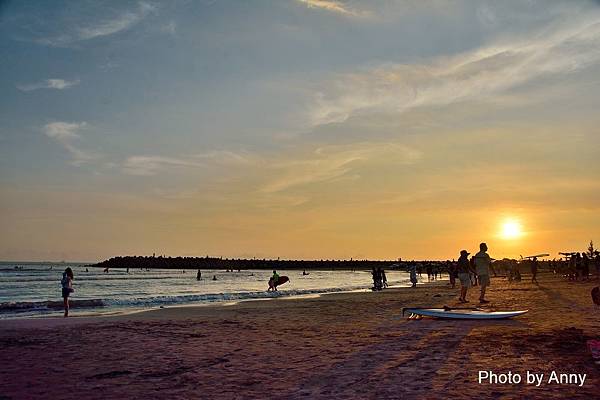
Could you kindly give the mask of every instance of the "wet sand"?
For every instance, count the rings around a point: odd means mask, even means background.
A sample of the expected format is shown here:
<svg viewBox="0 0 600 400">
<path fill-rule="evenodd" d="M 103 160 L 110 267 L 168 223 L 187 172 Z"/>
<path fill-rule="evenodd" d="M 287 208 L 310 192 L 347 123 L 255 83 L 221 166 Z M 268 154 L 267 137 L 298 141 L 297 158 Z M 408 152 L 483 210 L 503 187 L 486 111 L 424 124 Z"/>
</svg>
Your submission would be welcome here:
<svg viewBox="0 0 600 400">
<path fill-rule="evenodd" d="M 493 278 L 488 295 L 491 309 L 530 309 L 529 313 L 510 321 L 453 321 L 429 319 L 410 321 L 401 316 L 401 307 L 457 305 L 458 289 L 451 290 L 445 281 L 413 288 L 389 289 L 382 292 L 332 294 L 315 298 L 250 301 L 228 306 L 176 307 L 123 316 L 84 318 L 0 321 L 0 399 L 200 398 L 205 399 L 337 399 L 544 398 L 587 399 L 600 398 L 600 366 L 595 365 L 586 346 L 586 339 L 600 339 L 600 308 L 593 305 L 589 292 L 598 282 L 569 282 L 549 274 L 540 274 L 538 286 L 525 281 L 512 285 L 501 278 Z M 520 373 L 524 378 L 527 370 L 545 374 L 543 385 L 478 383 L 479 370 Z M 588 374 L 582 386 L 546 382 L 550 372 Z M 473 301 L 478 297 L 474 288 L 468 295 Z"/>
</svg>

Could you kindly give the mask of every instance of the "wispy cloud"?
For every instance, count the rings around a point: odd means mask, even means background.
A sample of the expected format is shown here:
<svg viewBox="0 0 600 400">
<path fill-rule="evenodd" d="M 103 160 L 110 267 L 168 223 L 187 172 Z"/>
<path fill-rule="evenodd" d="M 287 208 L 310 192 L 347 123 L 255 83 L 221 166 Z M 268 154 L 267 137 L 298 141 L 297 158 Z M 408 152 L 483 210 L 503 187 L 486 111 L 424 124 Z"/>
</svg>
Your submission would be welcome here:
<svg viewBox="0 0 600 400">
<path fill-rule="evenodd" d="M 353 179 L 359 178 L 358 167 L 360 163 L 383 159 L 396 164 L 405 165 L 417 162 L 421 157 L 421 152 L 404 145 L 396 143 L 371 143 L 363 142 L 350 145 L 331 145 L 318 148 L 309 157 L 283 161 L 271 165 L 270 175 L 275 177 L 261 188 L 262 192 L 271 193 L 284 191 L 294 187 L 323 182 L 330 182 L 349 175 Z"/>
<path fill-rule="evenodd" d="M 72 81 L 61 79 L 47 79 L 42 81 L 34 83 L 28 84 L 23 84 L 17 85 L 17 88 L 22 91 L 27 92 L 36 90 L 41 89 L 53 89 L 62 90 L 70 88 L 79 84 L 81 80 L 77 79 Z"/>
<path fill-rule="evenodd" d="M 206 167 L 212 165 L 247 165 L 256 161 L 250 153 L 237 153 L 229 151 L 209 151 L 209 152 L 183 157 L 169 157 L 153 155 L 141 155 L 131 156 L 126 159 L 122 165 L 122 169 L 126 174 L 144 176 L 151 176 L 175 168 L 195 168 Z"/>
<path fill-rule="evenodd" d="M 81 165 L 97 158 L 97 155 L 92 154 L 77 147 L 77 146 L 73 143 L 81 138 L 77 131 L 79 131 L 87 126 L 86 122 L 75 123 L 63 122 L 53 122 L 44 126 L 44 132 L 48 137 L 53 139 L 63 146 L 72 156 L 71 164 L 77 166 Z"/>
<path fill-rule="evenodd" d="M 168 33 L 172 35 L 175 35 L 177 31 L 177 25 L 175 21 L 170 21 L 170 22 L 162 26 L 161 29 L 162 32 Z"/>
<path fill-rule="evenodd" d="M 330 12 L 341 14 L 349 16 L 356 16 L 361 15 L 361 13 L 349 7 L 344 3 L 339 1 L 333 0 L 296 0 L 307 5 L 306 7 L 326 10 Z"/>
<path fill-rule="evenodd" d="M 144 2 L 139 2 L 136 10 L 122 12 L 112 18 L 103 20 L 98 22 L 92 22 L 84 26 L 80 25 L 72 28 L 67 32 L 59 35 L 41 38 L 36 41 L 41 44 L 56 47 L 66 47 L 80 41 L 84 41 L 115 34 L 129 29 L 157 10 L 157 6 Z"/>
<path fill-rule="evenodd" d="M 155 175 L 167 168 L 176 167 L 200 167 L 204 165 L 201 162 L 185 159 L 169 157 L 146 155 L 147 156 L 142 155 L 140 156 L 131 156 L 126 159 L 123 165 L 123 171 L 128 174 L 133 175 L 148 176 Z"/>
<path fill-rule="evenodd" d="M 435 59 L 426 64 L 387 64 L 364 71 L 338 75 L 321 85 L 314 98 L 314 103 L 308 116 L 313 125 L 344 121 L 352 115 L 373 112 L 401 112 L 411 108 L 427 106 L 441 106 L 457 102 L 492 98 L 509 90 L 548 76 L 575 72 L 600 62 L 600 54 L 597 43 L 600 39 L 600 17 L 597 13 L 577 21 L 569 21 L 568 25 L 548 27 L 531 38 L 509 41 L 456 56 Z"/>
</svg>

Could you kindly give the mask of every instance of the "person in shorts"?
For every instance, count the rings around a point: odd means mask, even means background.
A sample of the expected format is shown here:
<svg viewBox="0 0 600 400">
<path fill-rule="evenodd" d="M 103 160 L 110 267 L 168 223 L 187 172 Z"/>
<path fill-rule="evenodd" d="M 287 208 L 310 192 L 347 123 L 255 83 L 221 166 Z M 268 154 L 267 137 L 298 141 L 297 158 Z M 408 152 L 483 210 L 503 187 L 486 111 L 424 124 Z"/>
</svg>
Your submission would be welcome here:
<svg viewBox="0 0 600 400">
<path fill-rule="evenodd" d="M 72 286 L 72 282 L 74 277 L 72 269 L 69 267 L 67 267 L 64 272 L 61 281 L 62 293 L 64 308 L 64 317 L 68 317 L 69 309 L 69 296 L 74 290 Z"/>
<path fill-rule="evenodd" d="M 468 255 L 471 254 L 465 250 L 461 250 L 459 259 L 458 259 L 456 267 L 456 272 L 461 284 L 461 292 L 459 300 L 460 302 L 464 303 L 468 302 L 466 298 L 467 292 L 471 285 L 470 273 L 471 271 L 470 264 L 468 259 Z"/>
<path fill-rule="evenodd" d="M 473 257 L 474 259 L 475 268 L 479 283 L 481 287 L 480 298 L 479 297 L 480 303 L 489 303 L 489 301 L 485 299 L 486 288 L 490 285 L 490 278 L 489 274 L 491 262 L 491 257 L 487 253 L 488 248 L 486 243 L 480 243 L 480 251 Z"/>
</svg>

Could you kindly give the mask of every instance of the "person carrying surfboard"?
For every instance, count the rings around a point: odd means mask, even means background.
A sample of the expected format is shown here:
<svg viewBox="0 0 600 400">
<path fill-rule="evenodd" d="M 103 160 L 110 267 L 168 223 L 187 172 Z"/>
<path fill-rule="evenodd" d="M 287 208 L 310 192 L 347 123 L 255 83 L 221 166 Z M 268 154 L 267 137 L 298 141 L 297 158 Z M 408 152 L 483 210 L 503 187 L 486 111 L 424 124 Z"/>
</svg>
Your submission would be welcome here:
<svg viewBox="0 0 600 400">
<path fill-rule="evenodd" d="M 473 257 L 474 259 L 475 268 L 479 283 L 481 287 L 480 298 L 479 297 L 480 303 L 489 303 L 489 301 L 485 299 L 486 288 L 490 285 L 490 279 L 489 274 L 491 262 L 491 258 L 487 253 L 488 248 L 486 243 L 480 243 L 480 251 Z"/>
<path fill-rule="evenodd" d="M 277 291 L 277 289 L 276 287 L 279 281 L 279 276 L 276 271 L 277 270 L 273 270 L 273 274 L 271 278 L 270 277 L 269 288 L 268 290 L 273 289 L 273 291 Z"/>
</svg>

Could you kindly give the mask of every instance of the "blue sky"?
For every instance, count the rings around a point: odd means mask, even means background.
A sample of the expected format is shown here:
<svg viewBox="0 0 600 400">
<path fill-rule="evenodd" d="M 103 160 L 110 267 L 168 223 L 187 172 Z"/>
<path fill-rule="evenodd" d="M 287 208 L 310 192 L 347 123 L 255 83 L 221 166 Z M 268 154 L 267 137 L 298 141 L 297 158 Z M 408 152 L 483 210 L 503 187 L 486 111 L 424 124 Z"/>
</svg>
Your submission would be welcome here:
<svg viewBox="0 0 600 400">
<path fill-rule="evenodd" d="M 148 253 L 315 258 L 368 257 L 376 258 L 453 257 L 454 251 L 485 239 L 494 243 L 498 252 L 512 256 L 520 252 L 572 248 L 598 235 L 598 123 L 600 52 L 600 6 L 594 1 L 331 1 L 323 0 L 225 1 L 160 1 L 3 2 L 0 11 L 0 205 L 5 227 L 0 252 L 2 259 L 100 259 L 116 254 Z M 519 242 L 499 239 L 495 234 L 505 218 L 520 219 L 526 232 Z"/>
</svg>

